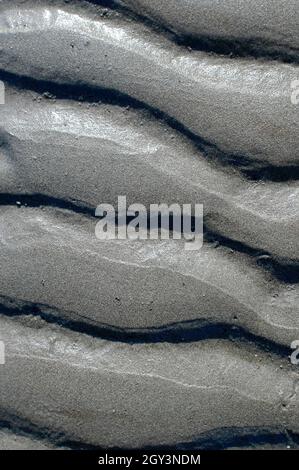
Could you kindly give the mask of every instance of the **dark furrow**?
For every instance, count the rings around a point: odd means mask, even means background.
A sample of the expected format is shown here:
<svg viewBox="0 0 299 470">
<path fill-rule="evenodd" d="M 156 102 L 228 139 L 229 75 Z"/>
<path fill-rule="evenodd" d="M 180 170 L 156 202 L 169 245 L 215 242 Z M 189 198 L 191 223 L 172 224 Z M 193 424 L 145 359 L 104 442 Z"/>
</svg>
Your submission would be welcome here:
<svg viewBox="0 0 299 470">
<path fill-rule="evenodd" d="M 257 447 L 263 445 L 273 446 L 279 444 L 283 444 L 292 448 L 297 448 L 299 445 L 299 436 L 286 429 L 248 428 L 222 428 L 220 429 L 216 429 L 210 433 L 205 433 L 200 436 L 198 440 L 177 444 L 176 449 L 185 450 L 194 450 L 198 449 L 215 450 L 224 450 L 233 447 L 241 448 L 246 447 Z"/>
<path fill-rule="evenodd" d="M 68 319 L 64 316 L 54 307 L 49 305 L 29 302 L 21 299 L 11 298 L 0 294 L 0 315 L 12 318 L 27 319 L 28 326 L 30 326 L 30 317 L 38 317 L 50 324 L 54 324 L 73 331 L 86 334 L 93 337 L 118 342 L 132 344 L 155 343 L 191 343 L 211 339 L 226 339 L 230 341 L 238 343 L 247 347 L 256 347 L 262 351 L 276 356 L 288 363 L 291 349 L 267 338 L 258 336 L 239 326 L 227 323 L 213 323 L 208 319 L 202 319 L 179 322 L 159 327 L 132 329 L 125 329 L 93 321 L 82 315 L 68 311 L 67 314 Z"/>
<path fill-rule="evenodd" d="M 9 430 L 20 436 L 29 437 L 41 440 L 43 442 L 48 443 L 59 448 L 67 448 L 73 450 L 91 450 L 96 449 L 96 446 L 85 444 L 84 445 L 78 442 L 72 440 L 64 435 L 63 433 L 55 431 L 45 427 L 38 426 L 28 420 L 13 414 L 6 410 L 0 409 L 0 429 L 5 430 Z"/>
<path fill-rule="evenodd" d="M 299 180 L 299 167 L 291 165 L 285 168 L 272 165 L 267 165 L 269 166 L 262 167 L 258 169 L 248 169 L 244 168 L 242 171 L 245 176 L 250 179 L 255 181 L 260 180 L 279 182 L 295 181 Z"/>
<path fill-rule="evenodd" d="M 246 427 L 242 428 L 231 428 L 216 429 L 211 432 L 203 433 L 196 439 L 190 442 L 179 442 L 172 446 L 167 445 L 153 446 L 145 446 L 141 449 L 133 449 L 146 451 L 157 450 L 204 450 L 223 450 L 233 447 L 241 448 L 246 447 L 257 447 L 263 445 L 274 446 L 279 444 L 295 448 L 299 448 L 299 435 L 283 428 L 250 428 Z M 13 414 L 8 411 L 0 409 L 0 430 L 8 430 L 18 435 L 26 437 L 30 437 L 63 449 L 96 451 L 107 450 L 95 445 L 84 442 L 79 442 L 66 435 L 62 432 L 58 432 L 35 424 L 27 419 Z M 110 450 L 133 450 L 129 448 L 110 447 Z"/>
<path fill-rule="evenodd" d="M 276 49 L 276 45 L 270 42 L 262 41 L 257 38 L 249 40 L 240 40 L 228 38 L 224 39 L 220 39 L 212 36 L 205 36 L 197 37 L 187 36 L 181 37 L 176 34 L 175 38 L 178 45 L 182 45 L 186 47 L 190 47 L 195 50 L 199 50 L 227 56 L 231 59 L 236 58 L 245 58 L 273 60 L 289 63 L 299 64 L 299 54 L 297 49 L 288 49 L 286 48 Z"/>
<path fill-rule="evenodd" d="M 17 75 L 0 69 L 0 80 L 9 83 L 9 85 L 20 90 L 25 89 L 39 93 L 50 99 L 54 99 L 75 100 L 80 102 L 84 101 L 91 104 L 101 102 L 109 104 L 132 108 L 138 110 L 144 110 L 157 119 L 163 121 L 173 129 L 181 134 L 192 142 L 195 146 L 208 160 L 215 161 L 221 166 L 230 166 L 239 170 L 247 178 L 253 180 L 261 179 L 267 181 L 283 182 L 288 181 L 297 181 L 299 178 L 299 169 L 298 165 L 275 166 L 266 161 L 251 158 L 241 155 L 226 153 L 219 149 L 216 145 L 209 142 L 200 136 L 194 133 L 181 123 L 164 112 L 117 90 L 102 88 L 98 86 L 93 87 L 89 85 L 59 84 L 26 76 Z"/>
<path fill-rule="evenodd" d="M 268 271 L 280 281 L 280 282 L 290 284 L 297 284 L 299 281 L 299 266 L 297 262 L 291 263 L 287 261 L 284 263 L 283 261 L 279 262 L 272 257 L 270 253 L 264 250 L 258 250 L 250 246 L 224 236 L 214 230 L 210 230 L 208 226 L 204 224 L 205 233 L 204 234 L 204 238 L 207 242 L 218 243 L 240 253 L 244 253 L 255 259 L 256 263 Z"/>
<path fill-rule="evenodd" d="M 269 272 L 282 283 L 291 284 L 295 284 L 299 283 L 299 266 L 297 262 L 290 263 L 289 261 L 283 262 L 283 260 L 278 261 L 272 257 L 270 253 L 262 249 L 258 250 L 239 241 L 228 238 L 213 230 L 209 229 L 208 224 L 204 222 L 204 240 L 209 243 L 213 244 L 218 243 L 237 252 L 243 253 L 251 257 L 256 264 Z M 32 208 L 45 207 L 50 207 L 70 211 L 90 217 L 95 217 L 95 209 L 85 205 L 80 201 L 75 201 L 71 202 L 41 194 L 34 194 L 30 195 L 22 194 L 0 193 L 0 206 L 15 205 L 27 206 Z M 190 229 L 194 230 L 195 222 L 193 216 Z M 127 217 L 127 224 L 131 221 L 131 217 Z M 116 224 L 118 221 L 118 217 L 116 212 Z M 150 223 L 150 219 L 148 215 L 148 227 Z M 170 219 L 170 230 L 172 229 Z"/>
<path fill-rule="evenodd" d="M 113 0 L 87 0 L 89 3 L 111 9 L 120 13 L 135 21 L 140 22 L 154 31 L 163 34 L 178 45 L 195 50 L 226 56 L 230 59 L 237 58 L 250 57 L 254 59 L 275 60 L 290 63 L 299 64 L 299 51 L 295 48 L 279 47 L 274 43 L 270 41 L 262 40 L 258 37 L 250 39 L 222 38 L 206 35 L 199 35 L 195 36 L 184 34 L 180 34 L 167 26 L 157 19 L 155 20 L 136 11 L 124 4 Z"/>
<path fill-rule="evenodd" d="M 68 210 L 78 214 L 82 214 L 91 217 L 95 217 L 95 208 L 88 207 L 79 201 L 70 202 L 65 200 L 41 194 L 34 194 L 30 195 L 24 194 L 0 193 L 0 206 L 11 205 L 15 205 L 19 202 L 22 206 L 35 207 L 43 207 L 47 206 L 59 209 Z"/>
</svg>

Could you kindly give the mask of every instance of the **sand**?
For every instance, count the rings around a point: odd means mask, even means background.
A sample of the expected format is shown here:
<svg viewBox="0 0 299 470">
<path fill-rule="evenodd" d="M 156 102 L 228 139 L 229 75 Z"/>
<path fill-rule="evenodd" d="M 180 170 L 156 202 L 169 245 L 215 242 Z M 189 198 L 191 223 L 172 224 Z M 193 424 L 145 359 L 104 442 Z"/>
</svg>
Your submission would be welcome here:
<svg viewBox="0 0 299 470">
<path fill-rule="evenodd" d="M 114 0 L 109 8 L 100 1 L 4 1 L 0 1 L 0 79 L 5 84 L 5 102 L 0 107 L 0 339 L 5 345 L 5 364 L 0 365 L 0 449 L 278 449 L 299 447 L 298 366 L 290 363 L 291 342 L 299 339 L 298 107 L 291 100 L 292 82 L 298 79 L 298 16 L 294 1 L 235 2 L 181 1 Z M 119 195 L 126 195 L 128 204 L 204 204 L 204 246 L 198 251 L 185 250 L 185 240 L 98 240 L 95 235 L 96 224 L 95 209 L 101 202 L 116 205 Z"/>
</svg>

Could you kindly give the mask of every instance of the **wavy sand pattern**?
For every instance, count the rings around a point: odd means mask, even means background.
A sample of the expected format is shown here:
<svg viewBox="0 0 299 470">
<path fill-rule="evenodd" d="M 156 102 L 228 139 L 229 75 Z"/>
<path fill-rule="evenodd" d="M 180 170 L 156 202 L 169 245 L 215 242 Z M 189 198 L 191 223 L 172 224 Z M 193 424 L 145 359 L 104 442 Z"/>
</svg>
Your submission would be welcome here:
<svg viewBox="0 0 299 470">
<path fill-rule="evenodd" d="M 0 1 L 0 79 L 5 83 L 5 104 L 0 105 L 0 340 L 5 343 L 5 365 L 0 365 L 0 449 L 174 448 L 181 449 L 282 448 L 299 446 L 298 367 L 290 363 L 291 342 L 299 338 L 299 202 L 298 107 L 291 102 L 291 83 L 298 78 L 298 11 L 295 0 L 257 2 L 253 0 L 237 2 L 196 0 L 113 0 L 108 8 L 106 1 Z M 127 203 L 202 203 L 204 207 L 204 245 L 200 251 L 185 251 L 184 240 L 113 240 L 99 241 L 95 236 L 95 207 L 102 202 L 116 205 L 118 195 L 127 195 Z"/>
</svg>

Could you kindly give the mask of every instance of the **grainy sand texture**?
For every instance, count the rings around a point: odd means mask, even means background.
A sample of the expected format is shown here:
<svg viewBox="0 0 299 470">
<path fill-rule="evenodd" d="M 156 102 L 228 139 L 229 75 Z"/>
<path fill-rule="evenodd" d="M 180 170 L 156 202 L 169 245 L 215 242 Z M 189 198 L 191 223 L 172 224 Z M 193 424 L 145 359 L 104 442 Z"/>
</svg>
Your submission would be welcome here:
<svg viewBox="0 0 299 470">
<path fill-rule="evenodd" d="M 290 360 L 292 342 L 299 339 L 299 92 L 299 9 L 297 0 L 167 0 L 64 1 L 60 0 L 1 0 L 0 5 L 0 79 L 5 88 L 5 103 L 0 105 L 0 340 L 5 347 L 5 360 L 0 361 L 0 449 L 282 449 L 299 447 L 299 366 Z M 199 204 L 203 204 L 203 246 L 198 250 L 187 250 L 184 239 L 157 240 L 97 239 L 95 209 L 101 202 L 116 206 L 120 195 L 126 196 L 128 204 Z"/>
</svg>

